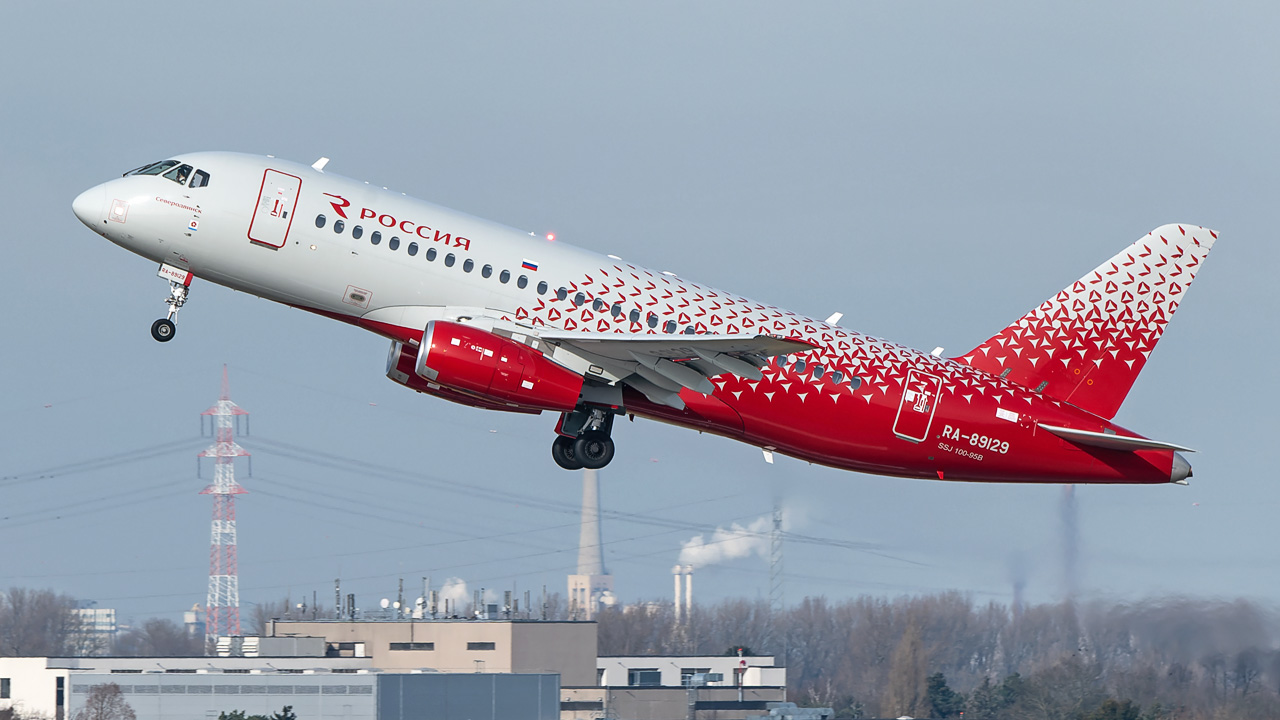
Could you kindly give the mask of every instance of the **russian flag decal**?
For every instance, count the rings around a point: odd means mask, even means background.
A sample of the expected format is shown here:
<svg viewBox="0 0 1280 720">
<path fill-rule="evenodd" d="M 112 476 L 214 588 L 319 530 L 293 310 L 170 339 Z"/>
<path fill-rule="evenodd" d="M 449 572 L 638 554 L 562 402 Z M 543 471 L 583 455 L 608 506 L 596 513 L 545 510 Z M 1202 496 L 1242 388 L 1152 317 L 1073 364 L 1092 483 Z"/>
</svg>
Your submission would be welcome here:
<svg viewBox="0 0 1280 720">
<path fill-rule="evenodd" d="M 534 271 L 538 271 L 538 264 L 528 259 L 523 259 L 521 267 L 526 270 Z"/>
</svg>

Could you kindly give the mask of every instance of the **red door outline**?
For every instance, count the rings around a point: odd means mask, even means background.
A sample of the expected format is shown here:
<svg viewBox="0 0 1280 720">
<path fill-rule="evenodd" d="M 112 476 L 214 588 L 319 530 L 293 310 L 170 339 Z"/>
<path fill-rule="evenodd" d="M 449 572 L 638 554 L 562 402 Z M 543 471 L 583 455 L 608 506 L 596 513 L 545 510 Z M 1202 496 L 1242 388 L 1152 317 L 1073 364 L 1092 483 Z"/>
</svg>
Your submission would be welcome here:
<svg viewBox="0 0 1280 720">
<path fill-rule="evenodd" d="M 285 244 L 292 222 L 302 182 L 299 177 L 267 168 L 264 173 L 260 191 L 247 235 L 251 242 L 277 250 Z"/>
<path fill-rule="evenodd" d="M 908 373 L 903 389 L 903 396 L 894 421 L 893 432 L 898 437 L 916 443 L 924 441 L 928 436 L 930 426 L 940 398 L 941 379 L 937 376 L 911 369 Z"/>
</svg>

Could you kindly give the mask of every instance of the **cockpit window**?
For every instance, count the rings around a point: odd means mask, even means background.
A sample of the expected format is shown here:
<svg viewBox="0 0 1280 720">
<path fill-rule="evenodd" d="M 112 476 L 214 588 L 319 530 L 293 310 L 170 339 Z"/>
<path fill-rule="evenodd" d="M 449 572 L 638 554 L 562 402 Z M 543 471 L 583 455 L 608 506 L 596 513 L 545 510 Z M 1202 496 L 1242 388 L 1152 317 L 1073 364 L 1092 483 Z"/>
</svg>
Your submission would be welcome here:
<svg viewBox="0 0 1280 720">
<path fill-rule="evenodd" d="M 183 164 L 164 173 L 164 177 L 173 181 L 181 185 L 185 185 L 193 169 L 191 165 Z"/>
<path fill-rule="evenodd" d="M 210 177 L 208 173 L 202 170 L 196 170 L 191 180 L 189 187 L 194 188 L 204 187 L 208 185 Z"/>
<path fill-rule="evenodd" d="M 164 160 L 166 161 L 155 162 L 125 173 L 125 176 L 136 175 L 158 175 L 179 164 L 177 160 Z"/>
</svg>

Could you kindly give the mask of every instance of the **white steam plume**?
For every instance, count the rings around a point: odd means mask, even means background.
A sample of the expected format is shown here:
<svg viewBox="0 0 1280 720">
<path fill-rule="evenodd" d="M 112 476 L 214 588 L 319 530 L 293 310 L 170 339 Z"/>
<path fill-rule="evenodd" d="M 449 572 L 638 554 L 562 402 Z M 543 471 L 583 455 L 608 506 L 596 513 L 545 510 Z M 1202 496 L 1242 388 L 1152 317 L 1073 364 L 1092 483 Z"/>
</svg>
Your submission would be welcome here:
<svg viewBox="0 0 1280 720">
<path fill-rule="evenodd" d="M 687 541 L 683 542 L 678 562 L 683 565 L 690 565 L 699 568 L 753 555 L 768 559 L 770 550 L 772 526 L 772 516 L 766 515 L 753 521 L 745 527 L 735 522 L 727 527 L 719 527 L 711 535 L 709 539 L 700 534 Z"/>
<path fill-rule="evenodd" d="M 439 593 L 439 597 L 442 607 L 445 600 L 449 601 L 450 607 L 459 611 L 468 604 L 472 600 L 465 581 L 457 577 L 449 577 L 444 583 Z"/>
</svg>

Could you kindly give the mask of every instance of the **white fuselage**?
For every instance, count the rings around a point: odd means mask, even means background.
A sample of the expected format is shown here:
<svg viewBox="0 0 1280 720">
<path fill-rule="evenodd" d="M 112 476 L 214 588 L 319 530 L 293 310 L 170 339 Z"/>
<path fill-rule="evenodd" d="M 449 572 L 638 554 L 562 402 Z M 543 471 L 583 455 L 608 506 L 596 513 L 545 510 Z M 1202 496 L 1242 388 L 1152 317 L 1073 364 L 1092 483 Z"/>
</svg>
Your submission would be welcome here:
<svg viewBox="0 0 1280 720">
<path fill-rule="evenodd" d="M 210 174 L 209 185 L 192 189 L 157 176 L 127 176 L 90 189 L 77 202 L 77 212 L 89 226 L 111 241 L 146 258 L 190 270 L 196 277 L 272 300 L 328 314 L 420 329 L 426 321 L 440 316 L 430 308 L 476 308 L 511 312 L 539 296 L 539 283 L 546 283 L 542 296 L 550 299 L 561 286 L 574 293 L 576 279 L 589 269 L 612 261 L 598 254 L 435 205 L 400 193 L 287 161 L 223 152 L 204 152 L 174 157 Z M 277 248 L 251 241 L 246 233 L 257 206 L 264 164 L 300 178 L 300 188 L 283 246 Z M 128 203 L 124 223 L 110 220 L 113 202 Z M 344 219 L 335 209 L 333 196 L 349 201 Z M 351 298 L 349 287 L 365 291 L 363 303 Z M 376 246 L 370 241 L 375 232 L 382 236 Z M 492 268 L 489 278 L 482 277 L 486 265 Z M 319 216 L 324 216 L 324 227 L 316 227 Z"/>
</svg>

